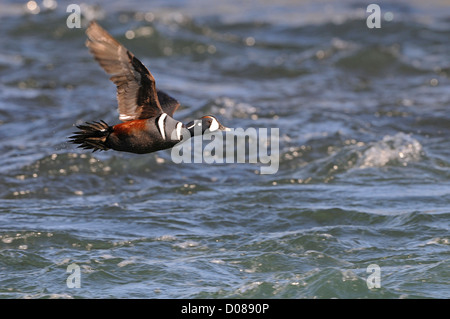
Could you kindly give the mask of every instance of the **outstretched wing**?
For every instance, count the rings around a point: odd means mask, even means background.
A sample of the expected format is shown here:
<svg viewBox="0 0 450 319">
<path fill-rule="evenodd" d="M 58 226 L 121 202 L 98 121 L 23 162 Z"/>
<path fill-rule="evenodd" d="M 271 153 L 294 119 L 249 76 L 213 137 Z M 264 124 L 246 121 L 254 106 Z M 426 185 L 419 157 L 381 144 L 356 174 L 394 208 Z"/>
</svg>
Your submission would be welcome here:
<svg viewBox="0 0 450 319">
<path fill-rule="evenodd" d="M 178 101 L 170 96 L 166 93 L 160 90 L 157 90 L 158 97 L 161 107 L 165 113 L 166 113 L 170 116 L 173 117 L 174 112 L 177 110 L 180 105 Z"/>
<path fill-rule="evenodd" d="M 90 24 L 86 31 L 88 38 L 86 45 L 104 70 L 111 75 L 110 80 L 116 84 L 117 88 L 118 109 L 120 114 L 119 119 L 125 121 L 148 118 L 156 116 L 164 112 L 159 101 L 154 78 L 148 70 L 135 56 L 116 40 L 105 30 L 93 20 Z"/>
</svg>

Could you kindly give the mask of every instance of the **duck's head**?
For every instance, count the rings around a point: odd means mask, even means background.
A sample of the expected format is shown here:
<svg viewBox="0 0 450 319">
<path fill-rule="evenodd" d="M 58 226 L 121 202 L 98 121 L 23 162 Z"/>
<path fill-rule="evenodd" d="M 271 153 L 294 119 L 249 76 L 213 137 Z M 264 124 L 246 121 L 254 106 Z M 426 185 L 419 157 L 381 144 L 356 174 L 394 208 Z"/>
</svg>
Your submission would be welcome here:
<svg viewBox="0 0 450 319">
<path fill-rule="evenodd" d="M 209 115 L 208 115 L 196 120 L 195 120 L 191 122 L 186 125 L 187 129 L 191 132 L 191 136 L 197 135 L 201 135 L 210 133 L 218 131 L 232 131 L 228 128 L 224 126 L 220 123 L 216 117 Z"/>
</svg>

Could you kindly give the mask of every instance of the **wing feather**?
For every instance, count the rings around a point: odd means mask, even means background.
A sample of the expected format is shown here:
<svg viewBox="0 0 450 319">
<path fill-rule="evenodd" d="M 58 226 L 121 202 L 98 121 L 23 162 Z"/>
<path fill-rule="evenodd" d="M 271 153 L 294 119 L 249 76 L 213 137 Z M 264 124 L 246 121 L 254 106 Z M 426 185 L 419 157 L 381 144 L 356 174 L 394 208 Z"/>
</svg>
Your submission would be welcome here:
<svg viewBox="0 0 450 319">
<path fill-rule="evenodd" d="M 159 101 L 162 109 L 166 113 L 170 116 L 173 117 L 174 112 L 179 108 L 180 104 L 177 100 L 173 98 L 166 93 L 160 90 L 157 91 Z"/>
<path fill-rule="evenodd" d="M 164 112 L 159 101 L 154 78 L 147 68 L 129 51 L 117 41 L 105 30 L 93 20 L 90 24 L 86 32 L 88 38 L 86 45 L 105 72 L 111 75 L 110 79 L 117 87 L 117 91 L 118 109 L 120 114 L 119 119 L 125 121 L 154 117 Z"/>
</svg>

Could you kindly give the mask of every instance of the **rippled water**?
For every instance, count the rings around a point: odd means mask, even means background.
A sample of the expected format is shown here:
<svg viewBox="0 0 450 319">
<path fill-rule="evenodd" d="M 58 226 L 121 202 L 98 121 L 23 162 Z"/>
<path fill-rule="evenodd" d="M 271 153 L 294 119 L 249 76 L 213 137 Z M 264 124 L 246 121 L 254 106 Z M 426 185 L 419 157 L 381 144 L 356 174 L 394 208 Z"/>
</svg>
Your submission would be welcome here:
<svg viewBox="0 0 450 319">
<path fill-rule="evenodd" d="M 393 21 L 381 20 L 381 29 L 367 29 L 365 1 L 282 1 L 220 2 L 171 0 L 148 3 L 111 1 L 94 6 L 82 4 L 82 29 L 67 29 L 66 24 L 68 1 L 38 1 L 33 12 L 14 0 L 1 3 L 0 8 L 0 297 L 9 298 L 449 298 L 450 136 L 450 41 L 450 10 L 445 1 L 380 1 L 382 16 L 388 11 Z M 112 124 L 118 123 L 114 86 L 84 47 L 86 20 L 94 18 L 138 56 L 151 70 L 159 87 L 179 99 L 182 105 L 176 117 L 186 122 L 205 114 L 215 114 L 229 127 L 280 128 L 279 171 L 274 175 L 260 175 L 260 164 L 174 164 L 168 151 L 143 156 L 116 152 L 92 153 L 81 151 L 66 142 L 76 123 L 103 119 Z M 74 263 L 80 267 L 80 288 L 67 287 L 68 266 Z M 368 265 L 380 266 L 380 288 L 368 289 Z"/>
</svg>

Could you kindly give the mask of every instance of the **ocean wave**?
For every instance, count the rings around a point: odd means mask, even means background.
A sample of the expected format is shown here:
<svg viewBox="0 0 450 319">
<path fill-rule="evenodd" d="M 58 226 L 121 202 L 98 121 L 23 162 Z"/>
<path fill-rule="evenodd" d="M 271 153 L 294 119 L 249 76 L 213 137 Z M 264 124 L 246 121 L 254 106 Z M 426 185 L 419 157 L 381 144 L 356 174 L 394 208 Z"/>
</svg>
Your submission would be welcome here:
<svg viewBox="0 0 450 319">
<path fill-rule="evenodd" d="M 294 169 L 301 173 L 287 180 L 301 180 L 301 183 L 314 181 L 327 182 L 331 181 L 336 177 L 344 173 L 371 168 L 396 167 L 405 167 L 413 163 L 417 163 L 426 158 L 425 150 L 420 142 L 411 135 L 401 132 L 391 135 L 386 135 L 381 140 L 373 142 L 362 142 L 351 139 L 347 139 L 341 142 L 337 145 L 329 145 L 333 142 L 326 136 L 320 139 L 314 138 L 314 142 L 307 143 L 300 147 L 289 147 L 289 150 L 281 153 L 280 167 L 282 172 L 286 169 L 289 173 Z M 318 148 L 323 144 L 322 149 Z"/>
<path fill-rule="evenodd" d="M 424 151 L 422 145 L 410 135 L 400 132 L 392 136 L 387 134 L 381 141 L 372 143 L 369 147 L 362 151 L 361 155 L 355 166 L 363 169 L 369 167 L 381 167 L 391 165 L 407 166 L 409 163 L 419 161 L 424 155 Z"/>
</svg>

